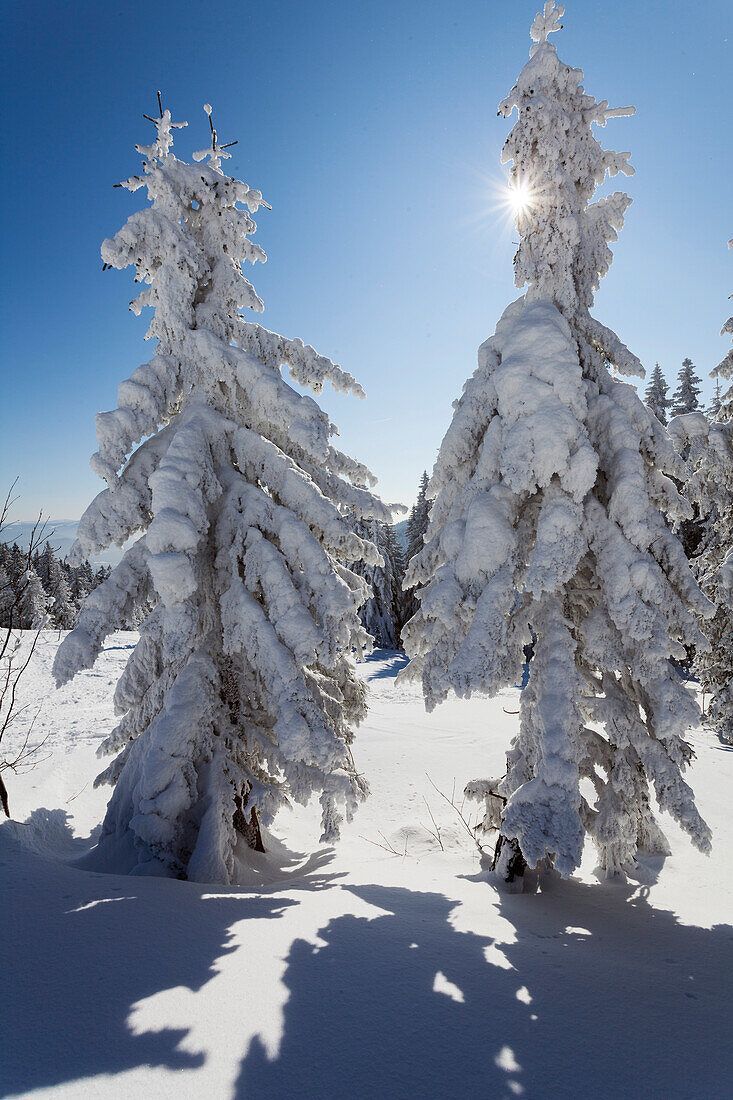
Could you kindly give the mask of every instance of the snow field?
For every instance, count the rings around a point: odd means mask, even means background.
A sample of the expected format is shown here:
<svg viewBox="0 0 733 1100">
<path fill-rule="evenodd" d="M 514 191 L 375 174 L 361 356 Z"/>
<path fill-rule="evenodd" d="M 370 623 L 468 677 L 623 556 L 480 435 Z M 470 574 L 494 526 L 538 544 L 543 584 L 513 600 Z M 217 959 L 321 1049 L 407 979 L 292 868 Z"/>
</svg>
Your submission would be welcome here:
<svg viewBox="0 0 733 1100">
<path fill-rule="evenodd" d="M 715 1098 L 730 1095 L 729 983 L 733 960 L 730 788 L 733 754 L 703 729 L 689 734 L 699 756 L 688 777 L 715 838 L 711 857 L 696 852 L 672 821 L 661 815 L 674 855 L 645 859 L 635 882 L 597 883 L 589 846 L 578 875 L 531 895 L 500 894 L 482 872 L 479 854 L 451 806 L 433 788 L 428 777 L 448 796 L 478 774 L 501 774 L 504 752 L 517 723 L 517 692 L 463 702 L 452 698 L 427 716 L 418 685 L 394 686 L 404 655 L 382 651 L 359 668 L 369 687 L 369 717 L 359 731 L 357 761 L 373 791 L 335 848 L 318 847 L 318 805 L 278 814 L 271 854 L 247 853 L 239 888 L 88 872 L 80 868 L 110 791 L 91 787 L 100 766 L 94 751 L 113 726 L 112 692 L 136 635 L 121 632 L 111 636 L 96 666 L 56 692 L 49 675 L 59 636 L 45 632 L 22 699 L 42 703 L 35 733 L 46 740 L 38 767 L 8 784 L 15 821 L 0 825 L 0 868 L 6 901 L 2 937 L 2 1095 L 111 1098 L 166 1097 L 502 1097 Z"/>
</svg>

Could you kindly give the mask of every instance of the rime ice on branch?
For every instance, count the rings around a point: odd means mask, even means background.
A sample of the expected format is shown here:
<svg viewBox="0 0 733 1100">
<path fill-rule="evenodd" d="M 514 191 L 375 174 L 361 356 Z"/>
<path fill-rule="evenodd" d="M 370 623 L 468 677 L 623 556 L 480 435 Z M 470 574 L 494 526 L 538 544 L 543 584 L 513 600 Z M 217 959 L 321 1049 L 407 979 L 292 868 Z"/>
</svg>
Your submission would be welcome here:
<svg viewBox="0 0 733 1100">
<path fill-rule="evenodd" d="M 326 381 L 343 392 L 364 393 L 352 377 L 299 340 L 287 340 L 243 319 L 240 310 L 264 308 L 241 265 L 267 258 L 252 238 L 261 193 L 222 173 L 221 160 L 229 156 L 212 127 L 212 146 L 189 165 L 172 156 L 172 116 L 161 109 L 153 144 L 139 148 L 144 171 L 122 184 L 131 192 L 145 186 L 151 203 L 102 246 L 104 264 L 120 269 L 132 264 L 145 288 L 129 307 L 138 315 L 146 305 L 154 311 L 147 337 L 156 341 L 155 355 L 120 385 L 117 410 L 97 416 L 98 451 L 91 464 L 108 485 L 82 517 L 76 551 L 79 557 L 138 536 L 120 564 L 88 600 L 76 627 L 59 649 L 54 671 L 58 685 L 94 663 L 108 634 L 124 622 L 128 609 L 147 600 L 154 606 L 114 693 L 120 723 L 101 748 L 117 757 L 97 780 L 116 784 L 103 826 L 102 844 L 134 843 L 138 873 L 168 873 L 200 881 L 227 882 L 235 876 L 235 845 L 261 846 L 262 832 L 281 806 L 320 794 L 324 840 L 337 836 L 343 810 L 349 817 L 368 790 L 352 759 L 353 728 L 365 716 L 364 690 L 351 660 L 369 644 L 357 611 L 367 596 L 366 585 L 343 562 L 381 563 L 376 547 L 356 535 L 346 515 L 389 522 L 392 512 L 368 490 L 373 475 L 330 443 L 336 429 L 313 399 L 298 393 L 281 375 L 284 364 L 298 383 L 319 393 Z"/>
<path fill-rule="evenodd" d="M 668 475 L 683 473 L 668 437 L 631 385 L 620 382 L 611 373 L 644 375 L 640 363 L 613 332 L 594 319 L 589 311 L 630 200 L 623 192 L 590 202 L 606 174 L 631 173 L 627 154 L 605 151 L 592 129 L 634 109 L 612 110 L 583 91 L 581 71 L 564 65 L 547 38 L 564 10 L 549 2 L 533 24 L 531 56 L 499 113 L 519 115 L 504 147 L 503 160 L 512 162 L 510 184 L 527 197 L 518 221 L 520 244 L 515 259 L 515 280 L 527 293 L 504 311 L 495 334 L 478 349 L 478 368 L 466 384 L 439 453 L 429 488 L 433 501 L 425 548 L 411 561 L 406 582 L 421 585 L 421 609 L 402 632 L 411 661 L 406 674 L 421 677 L 428 709 L 449 694 L 494 693 L 521 680 L 525 646 L 535 639 L 528 686 L 522 695 L 519 729 L 507 755 L 507 775 L 499 782 L 476 781 L 469 788 L 487 797 L 487 820 L 496 821 L 496 803 L 502 803 L 495 869 L 510 881 L 528 865 L 554 868 L 565 876 L 579 866 L 586 833 L 594 839 L 603 869 L 612 874 L 630 865 L 639 849 L 665 851 L 666 843 L 652 812 L 650 791 L 704 852 L 711 838 L 681 773 L 694 756 L 684 734 L 700 718 L 694 697 L 675 672 L 671 659 L 684 657 L 686 645 L 705 646 L 694 615 L 711 612 L 664 517 L 692 514 Z"/>
</svg>

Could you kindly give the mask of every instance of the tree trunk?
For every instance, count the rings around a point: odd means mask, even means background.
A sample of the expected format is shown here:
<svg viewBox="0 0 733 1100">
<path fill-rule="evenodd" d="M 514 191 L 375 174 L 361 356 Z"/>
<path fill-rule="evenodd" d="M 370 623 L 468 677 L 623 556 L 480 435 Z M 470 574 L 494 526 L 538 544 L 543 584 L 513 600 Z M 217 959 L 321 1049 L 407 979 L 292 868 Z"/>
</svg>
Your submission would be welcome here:
<svg viewBox="0 0 733 1100">
<path fill-rule="evenodd" d="M 508 838 L 500 833 L 495 849 L 494 857 L 491 869 L 508 883 L 512 883 L 517 879 L 523 878 L 527 864 L 517 840 L 513 838 Z"/>
<path fill-rule="evenodd" d="M 245 810 L 250 790 L 246 790 L 243 795 L 235 796 L 236 807 L 233 821 L 236 831 L 240 834 L 251 849 L 260 852 L 265 852 L 258 818 L 255 807 L 252 807 L 248 820 Z"/>
</svg>

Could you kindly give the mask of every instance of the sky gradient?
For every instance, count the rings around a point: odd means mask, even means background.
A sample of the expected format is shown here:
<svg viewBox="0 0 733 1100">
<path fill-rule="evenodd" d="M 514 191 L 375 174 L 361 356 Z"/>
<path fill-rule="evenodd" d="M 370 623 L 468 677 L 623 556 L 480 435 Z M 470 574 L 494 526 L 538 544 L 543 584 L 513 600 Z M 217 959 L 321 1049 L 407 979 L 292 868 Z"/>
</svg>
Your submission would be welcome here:
<svg viewBox="0 0 733 1100">
<path fill-rule="evenodd" d="M 153 113 L 159 87 L 176 120 L 188 120 L 174 147 L 182 159 L 208 144 L 203 102 L 211 102 L 220 137 L 238 142 L 227 170 L 263 192 L 273 209 L 259 211 L 257 237 L 269 259 L 246 272 L 266 304 L 261 323 L 288 336 L 299 336 L 358 377 L 368 392 L 364 402 L 327 391 L 320 400 L 342 431 L 339 446 L 372 467 L 385 500 L 412 502 L 423 467 L 430 470 L 463 383 L 475 368 L 477 349 L 513 297 L 513 228 L 496 199 L 504 176 L 498 157 L 511 123 L 495 113 L 529 55 L 529 27 L 539 0 L 422 2 L 270 0 L 256 4 L 224 1 L 3 3 L 3 146 L 6 162 L 2 271 L 3 384 L 0 405 L 0 489 L 19 476 L 15 519 L 28 519 L 41 509 L 55 519 L 76 519 L 103 485 L 90 471 L 95 412 L 116 407 L 117 385 L 154 352 L 143 340 L 150 315 L 135 319 L 126 309 L 133 294 L 132 272 L 103 271 L 98 248 L 142 202 L 112 185 L 139 169 L 134 144 L 152 137 L 141 112 Z M 561 33 L 552 37 L 564 62 L 584 69 L 587 92 L 616 106 L 635 104 L 638 113 L 598 132 L 604 146 L 631 151 L 636 176 L 611 182 L 634 199 L 594 311 L 651 368 L 658 359 L 672 387 L 682 358 L 691 357 L 712 396 L 708 373 L 728 350 L 720 334 L 733 284 L 731 185 L 731 60 L 729 0 L 680 3 L 568 0 Z"/>
</svg>

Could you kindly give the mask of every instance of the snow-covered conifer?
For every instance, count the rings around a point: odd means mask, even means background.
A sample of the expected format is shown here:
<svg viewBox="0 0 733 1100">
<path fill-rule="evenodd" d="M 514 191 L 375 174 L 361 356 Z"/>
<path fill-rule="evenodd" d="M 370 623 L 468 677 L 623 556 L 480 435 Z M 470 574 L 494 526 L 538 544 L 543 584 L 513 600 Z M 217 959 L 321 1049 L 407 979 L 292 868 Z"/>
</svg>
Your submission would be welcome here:
<svg viewBox="0 0 733 1100">
<path fill-rule="evenodd" d="M 59 629 L 70 629 L 74 624 L 78 609 L 72 597 L 70 587 L 61 564 L 57 559 L 48 539 L 43 550 L 39 555 L 36 570 L 42 585 L 49 599 L 49 611 L 51 623 Z"/>
<path fill-rule="evenodd" d="M 6 543 L 0 542 L 0 566 L 10 578 L 13 568 L 13 553 L 10 546 Z"/>
<path fill-rule="evenodd" d="M 717 385 L 718 379 L 723 378 L 729 381 L 733 378 L 733 347 L 731 347 L 723 359 L 711 373 L 711 377 L 715 377 Z M 720 398 L 719 418 L 726 420 L 733 419 L 733 385 Z M 733 315 L 724 322 L 720 335 L 730 335 L 733 339 Z M 728 249 L 733 248 L 733 238 L 728 241 Z"/>
<path fill-rule="evenodd" d="M 717 367 L 710 373 L 710 377 L 714 379 L 715 383 L 715 392 L 707 409 L 706 414 L 711 420 L 715 421 L 721 419 L 721 412 L 723 404 L 720 382 L 720 375 Z"/>
<path fill-rule="evenodd" d="M 645 402 L 662 424 L 667 425 L 667 410 L 671 404 L 671 400 L 667 396 L 669 388 L 659 363 L 656 363 L 651 373 L 650 380 L 645 392 Z"/>
<path fill-rule="evenodd" d="M 28 567 L 18 578 L 15 583 L 15 590 L 17 599 L 16 610 L 16 616 L 17 626 L 21 629 L 38 629 L 44 622 L 51 600 L 45 591 L 36 571 L 32 567 Z"/>
<path fill-rule="evenodd" d="M 672 415 L 688 414 L 699 410 L 701 406 L 699 395 L 701 391 L 701 378 L 695 374 L 694 366 L 690 358 L 685 358 L 678 374 L 678 386 L 672 397 L 671 406 Z"/>
<path fill-rule="evenodd" d="M 53 601 L 50 611 L 51 620 L 54 626 L 60 629 L 71 629 L 75 622 L 78 611 L 78 607 L 73 599 L 68 581 L 64 572 L 60 571 L 53 597 Z"/>
<path fill-rule="evenodd" d="M 9 546 L 4 543 L 0 543 L 0 627 L 12 626 L 10 619 L 10 614 L 14 601 L 14 586 L 13 581 L 15 573 L 13 555 Z"/>
<path fill-rule="evenodd" d="M 37 553 L 34 557 L 33 566 L 47 594 L 52 596 L 60 569 L 54 553 L 49 541 L 47 540 L 41 553 Z"/>
<path fill-rule="evenodd" d="M 424 470 L 420 483 L 417 499 L 410 512 L 406 528 L 407 547 L 405 557 L 407 563 L 422 550 L 424 543 L 424 536 L 427 531 L 430 506 L 431 502 L 428 496 L 429 476 Z"/>
<path fill-rule="evenodd" d="M 382 559 L 382 565 L 355 563 L 352 569 L 368 583 L 371 594 L 360 611 L 361 622 L 367 632 L 373 637 L 375 644 L 381 648 L 398 649 L 403 617 L 403 603 L 402 580 L 404 573 L 403 552 L 397 541 L 393 526 L 376 520 L 362 521 L 355 523 L 355 530 L 361 538 L 372 542 L 378 549 Z"/>
<path fill-rule="evenodd" d="M 27 567 L 27 556 L 20 548 L 16 542 L 10 548 L 10 564 L 8 570 L 9 575 L 12 581 L 17 580 Z"/>
<path fill-rule="evenodd" d="M 429 478 L 425 470 L 421 478 L 416 502 L 410 510 L 405 533 L 407 546 L 404 554 L 405 568 L 409 565 L 410 560 L 424 548 L 424 539 L 428 528 L 431 500 L 428 495 Z M 403 580 L 404 594 L 404 608 L 403 617 L 405 621 L 409 620 L 416 612 L 419 606 L 416 591 L 410 582 Z"/>
<path fill-rule="evenodd" d="M 71 592 L 73 598 L 79 607 L 83 606 L 86 599 L 91 592 L 96 586 L 94 574 L 93 570 L 89 561 L 85 559 L 72 566 Z"/>
<path fill-rule="evenodd" d="M 703 590 L 716 607 L 715 616 L 705 625 L 709 646 L 695 651 L 693 666 L 704 693 L 710 693 L 711 701 L 708 710 L 708 719 L 723 739 L 733 743 L 733 435 L 731 422 L 711 423 L 701 412 L 672 418 L 669 429 L 678 451 L 686 461 L 688 473 L 684 491 L 701 517 L 696 555 L 692 559 L 692 566 Z"/>
<path fill-rule="evenodd" d="M 712 694 L 707 717 L 723 740 L 733 744 L 733 421 L 731 417 L 731 390 L 721 397 L 716 420 L 712 423 L 700 413 L 677 417 L 670 423 L 670 432 L 679 452 L 686 461 L 688 475 L 685 485 L 685 495 L 692 501 L 701 520 L 698 544 L 692 564 L 703 590 L 716 607 L 715 616 L 705 629 L 711 647 L 695 652 L 694 667 L 704 692 Z M 710 374 L 717 379 L 733 377 L 733 351 Z M 721 334 L 733 333 L 733 317 L 724 324 Z"/>
<path fill-rule="evenodd" d="M 14 587 L 7 569 L 0 553 L 0 628 L 8 628 L 14 625 L 11 619 L 14 606 Z"/>
<path fill-rule="evenodd" d="M 367 791 L 352 759 L 353 728 L 365 714 L 364 690 L 352 662 L 369 640 L 357 617 L 368 588 L 343 562 L 381 560 L 375 547 L 355 534 L 347 515 L 389 521 L 392 513 L 365 488 L 374 480 L 366 468 L 335 449 L 330 440 L 336 429 L 315 401 L 286 384 L 281 368 L 318 395 L 327 381 L 340 391 L 364 395 L 354 378 L 299 340 L 286 339 L 244 320 L 239 310 L 264 308 L 241 266 L 267 257 L 251 239 L 262 195 L 220 169 L 229 154 L 212 129 L 212 145 L 189 164 L 174 158 L 171 115 L 161 109 L 154 142 L 141 148 L 143 171 L 122 185 L 133 192 L 145 186 L 152 205 L 131 216 L 124 227 L 101 247 L 104 264 L 121 269 L 132 264 L 145 288 L 130 306 L 136 314 L 149 305 L 154 312 L 148 336 L 157 341 L 153 358 L 120 385 L 117 410 L 97 416 L 98 449 L 92 467 L 109 483 L 81 519 L 74 560 L 139 536 L 109 577 L 88 597 L 75 629 L 60 647 L 54 668 L 59 685 L 94 663 L 106 635 L 147 599 L 154 605 L 115 692 L 119 724 L 102 747 L 117 757 L 98 780 L 115 784 L 103 827 L 102 845 L 135 844 L 138 873 L 167 873 L 207 882 L 227 882 L 236 875 L 235 845 L 262 846 L 261 826 L 269 824 L 279 807 L 320 793 L 324 840 L 337 836 L 343 808 L 349 816 Z"/>
<path fill-rule="evenodd" d="M 634 109 L 613 110 L 584 92 L 581 71 L 562 64 L 548 38 L 564 10 L 549 0 L 532 25 L 530 58 L 499 113 L 519 116 L 504 146 L 503 161 L 513 161 L 510 181 L 519 211 L 515 282 L 527 292 L 505 310 L 492 337 L 479 348 L 478 368 L 467 382 L 440 450 L 429 488 L 433 501 L 425 548 L 409 564 L 407 582 L 422 584 L 420 610 L 402 633 L 411 662 L 406 673 L 420 676 L 430 710 L 449 694 L 493 693 L 520 680 L 525 645 L 536 636 L 528 685 L 522 694 L 519 731 L 508 752 L 506 777 L 469 785 L 487 796 L 487 814 L 500 828 L 494 868 L 509 881 L 528 866 L 553 866 L 565 876 L 579 866 L 585 834 L 591 835 L 608 874 L 633 863 L 637 850 L 667 850 L 652 810 L 651 793 L 705 852 L 711 836 L 680 773 L 694 756 L 684 734 L 700 718 L 694 696 L 677 675 L 670 659 L 683 657 L 686 644 L 705 645 L 694 615 L 712 612 L 663 516 L 691 513 L 668 474 L 682 475 L 681 464 L 665 431 L 631 386 L 611 374 L 643 375 L 642 366 L 616 335 L 591 316 L 590 308 L 631 199 L 619 191 L 590 203 L 606 174 L 632 173 L 627 154 L 605 151 L 592 129 Z"/>
</svg>

